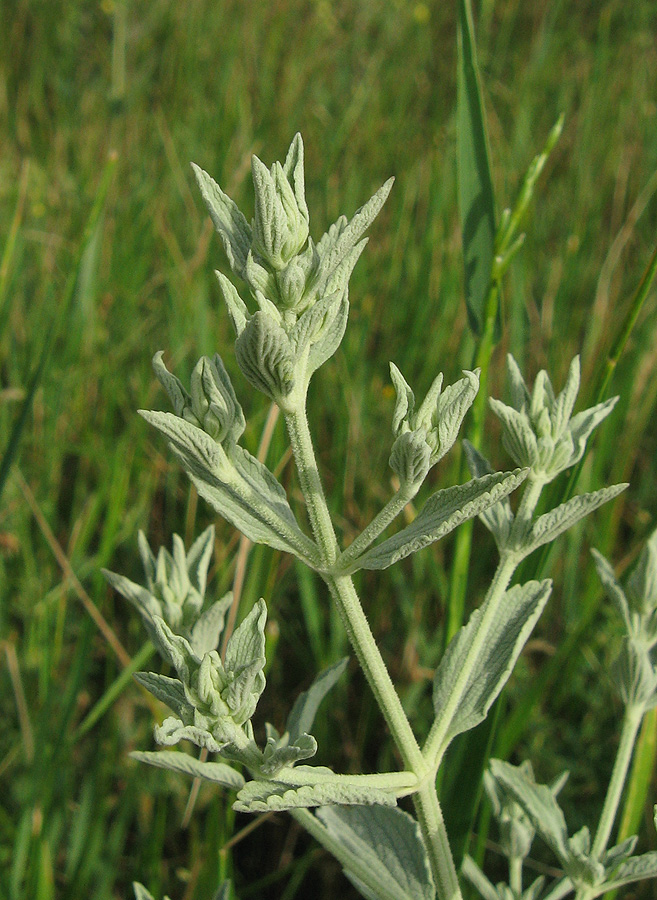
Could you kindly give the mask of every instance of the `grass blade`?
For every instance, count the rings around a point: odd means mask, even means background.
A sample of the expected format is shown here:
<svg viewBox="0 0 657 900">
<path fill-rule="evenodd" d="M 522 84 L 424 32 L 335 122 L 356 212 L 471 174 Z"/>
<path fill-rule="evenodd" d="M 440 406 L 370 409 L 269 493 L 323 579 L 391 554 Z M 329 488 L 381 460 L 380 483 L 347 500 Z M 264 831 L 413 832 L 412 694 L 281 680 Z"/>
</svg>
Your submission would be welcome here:
<svg viewBox="0 0 657 900">
<path fill-rule="evenodd" d="M 465 296 L 470 326 L 477 336 L 483 331 L 493 263 L 496 226 L 494 197 L 489 158 L 487 132 L 480 86 L 470 0 L 459 0 L 457 84 L 457 159 L 458 201 L 462 230 L 462 238 L 465 273 Z"/>
</svg>

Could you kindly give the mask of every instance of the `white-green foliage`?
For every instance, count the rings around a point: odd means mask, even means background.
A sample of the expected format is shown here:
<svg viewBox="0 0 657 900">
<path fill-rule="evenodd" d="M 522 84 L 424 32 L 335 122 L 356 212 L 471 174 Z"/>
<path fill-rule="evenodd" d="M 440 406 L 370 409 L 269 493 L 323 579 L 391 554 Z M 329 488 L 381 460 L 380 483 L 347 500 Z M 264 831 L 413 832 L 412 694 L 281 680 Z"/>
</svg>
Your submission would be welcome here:
<svg viewBox="0 0 657 900">
<path fill-rule="evenodd" d="M 504 444 L 519 469 L 497 473 L 475 448 L 465 445 L 473 480 L 434 491 L 410 524 L 377 541 L 422 487 L 430 469 L 450 450 L 479 388 L 478 370 L 445 387 L 439 373 L 420 406 L 398 368 L 390 365 L 395 390 L 390 465 L 400 481 L 397 492 L 348 548 L 340 548 L 323 492 L 306 417 L 306 396 L 311 376 L 338 349 L 347 323 L 349 276 L 365 244 L 363 236 L 390 192 L 390 180 L 350 220 L 343 216 L 314 244 L 305 197 L 302 140 L 296 135 L 284 162 L 267 167 L 254 156 L 255 216 L 251 224 L 207 173 L 193 168 L 233 273 L 245 283 L 251 309 L 227 276 L 218 273 L 220 289 L 236 332 L 236 360 L 248 382 L 278 404 L 284 414 L 311 530 L 298 522 L 282 486 L 268 469 L 238 444 L 245 427 L 244 415 L 221 358 L 202 358 L 192 372 L 189 391 L 165 366 L 160 352 L 154 358 L 155 373 L 170 397 L 174 412 L 141 412 L 163 434 L 203 499 L 251 540 L 290 553 L 318 572 L 339 609 L 355 652 L 391 732 L 402 764 L 400 771 L 348 776 L 302 762 L 315 756 L 317 743 L 311 732 L 318 707 L 347 667 L 344 659 L 324 670 L 294 704 L 282 733 L 266 722 L 264 744 L 256 742 L 253 722 L 264 687 L 266 601 L 257 601 L 232 634 L 223 636 L 224 657 L 218 651 L 230 595 L 203 609 L 213 532 L 209 528 L 187 553 L 176 535 L 172 555 L 162 549 L 155 558 L 142 534 L 139 541 L 146 574 L 146 588 L 107 572 L 108 581 L 139 609 L 157 648 L 175 674 L 139 673 L 137 679 L 174 713 L 155 729 L 156 741 L 168 748 L 184 739 L 220 758 L 207 762 L 174 750 L 135 753 L 136 759 L 237 791 L 234 809 L 249 812 L 288 810 L 338 858 L 350 880 L 368 900 L 461 900 L 460 886 L 436 792 L 436 775 L 450 740 L 480 723 L 503 688 L 552 591 L 549 579 L 511 585 L 516 567 L 525 557 L 625 489 L 621 484 L 583 495 L 535 517 L 542 487 L 581 459 L 593 429 L 612 411 L 615 399 L 573 415 L 579 384 L 579 360 L 573 359 L 564 390 L 557 396 L 545 371 L 538 374 L 531 395 L 515 361 L 509 357 L 512 405 L 490 401 L 502 423 Z M 501 557 L 485 598 L 450 643 L 436 671 L 433 688 L 435 718 L 424 746 L 419 744 L 372 635 L 350 576 L 359 569 L 384 569 L 431 544 L 477 514 L 493 534 Z M 653 854 L 632 858 L 634 841 L 606 850 L 626 767 L 625 756 L 592 847 L 587 828 L 570 837 L 556 798 L 558 787 L 537 785 L 529 764 L 517 769 L 495 760 L 486 781 L 511 867 L 511 884 L 493 885 L 468 857 L 463 872 L 487 900 L 537 900 L 542 878 L 523 890 L 520 868 L 536 832 L 554 849 L 568 882 L 559 897 L 574 889 L 585 900 L 612 886 L 654 874 Z M 657 683 L 652 653 L 657 641 L 657 538 L 653 538 L 624 593 L 604 559 L 597 557 L 598 570 L 621 612 L 627 633 L 625 696 L 642 713 L 655 700 Z M 403 796 L 412 796 L 416 818 L 395 807 Z M 631 749 L 640 717 L 634 717 L 624 751 Z M 149 893 L 136 884 L 137 900 L 149 900 Z M 520 487 L 522 496 L 513 505 L 509 495 Z"/>
<path fill-rule="evenodd" d="M 622 699 L 627 705 L 638 706 L 645 710 L 657 705 L 657 530 L 648 540 L 624 588 L 620 586 L 608 561 L 596 550 L 592 551 L 599 576 L 610 598 L 614 602 L 621 617 L 624 628 L 624 641 L 617 668 L 617 682 Z"/>
</svg>

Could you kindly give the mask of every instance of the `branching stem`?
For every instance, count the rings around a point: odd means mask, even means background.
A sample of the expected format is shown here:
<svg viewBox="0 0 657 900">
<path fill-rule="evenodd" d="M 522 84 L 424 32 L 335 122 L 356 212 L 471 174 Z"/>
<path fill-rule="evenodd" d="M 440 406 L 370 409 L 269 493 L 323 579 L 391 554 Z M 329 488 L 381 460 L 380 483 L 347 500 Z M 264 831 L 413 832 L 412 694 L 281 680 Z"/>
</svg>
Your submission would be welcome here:
<svg viewBox="0 0 657 900">
<path fill-rule="evenodd" d="M 338 609 L 351 643 L 391 732 L 405 767 L 416 775 L 422 786 L 413 797 L 437 890 L 441 900 L 461 900 L 461 892 L 435 787 L 433 773 L 426 763 L 377 645 L 350 576 L 331 576 L 327 574 L 323 576 Z M 313 533 L 327 570 L 333 565 L 338 555 L 338 545 L 315 459 L 305 408 L 286 413 L 286 422 Z M 345 851 L 337 852 L 326 841 L 325 830 L 314 816 L 296 814 L 296 818 L 341 860 Z"/>
</svg>

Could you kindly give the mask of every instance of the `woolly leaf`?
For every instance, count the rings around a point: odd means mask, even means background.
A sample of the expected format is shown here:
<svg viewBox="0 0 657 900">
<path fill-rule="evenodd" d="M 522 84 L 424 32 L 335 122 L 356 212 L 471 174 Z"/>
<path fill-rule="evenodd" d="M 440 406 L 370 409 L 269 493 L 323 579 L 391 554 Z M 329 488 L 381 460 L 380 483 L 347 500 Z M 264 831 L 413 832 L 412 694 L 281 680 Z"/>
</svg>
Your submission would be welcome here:
<svg viewBox="0 0 657 900">
<path fill-rule="evenodd" d="M 376 889 L 366 885 L 346 867 L 345 874 L 368 900 L 378 900 L 382 898 L 398 900 L 433 900 L 435 892 L 424 844 L 418 824 L 410 815 L 396 808 L 376 806 L 342 808 L 333 806 L 320 808 L 316 815 L 334 838 L 369 871 L 373 880 L 378 882 Z"/>
<path fill-rule="evenodd" d="M 519 655 L 526 642 L 548 599 L 553 584 L 549 579 L 541 582 L 531 581 L 521 586 L 516 586 L 507 591 L 500 606 L 496 620 L 492 623 L 485 646 L 472 670 L 446 733 L 445 746 L 456 735 L 473 728 L 484 720 L 492 704 L 508 680 Z M 462 670 L 464 660 L 477 635 L 485 607 L 474 611 L 467 624 L 461 628 L 451 641 L 439 666 L 434 679 L 433 701 L 436 714 L 439 720 L 444 707 L 448 705 Z"/>
<path fill-rule="evenodd" d="M 410 525 L 356 559 L 345 571 L 352 572 L 361 569 L 383 569 L 445 536 L 465 521 L 480 513 L 513 491 L 526 477 L 526 470 L 517 470 L 509 473 L 497 473 L 472 480 L 468 483 L 441 490 L 431 496 L 415 519 Z"/>
<path fill-rule="evenodd" d="M 246 219 L 237 206 L 221 189 L 217 183 L 201 168 L 192 163 L 192 167 L 204 201 L 207 207 L 215 227 L 220 237 L 233 272 L 243 277 L 244 273 L 247 255 L 251 245 L 252 235 L 251 228 Z"/>
<path fill-rule="evenodd" d="M 576 496 L 565 503 L 538 518 L 534 523 L 529 533 L 521 546 L 523 553 L 527 555 L 539 547 L 554 540 L 558 536 L 605 503 L 614 498 L 627 488 L 629 484 L 616 484 L 594 492 Z"/>
<path fill-rule="evenodd" d="M 188 775 L 194 778 L 200 778 L 223 786 L 232 789 L 238 790 L 244 786 L 245 781 L 242 775 L 231 767 L 223 763 L 211 762 L 203 762 L 187 753 L 172 751 L 162 751 L 150 752 L 134 751 L 129 755 L 134 759 L 158 767 Z"/>
</svg>

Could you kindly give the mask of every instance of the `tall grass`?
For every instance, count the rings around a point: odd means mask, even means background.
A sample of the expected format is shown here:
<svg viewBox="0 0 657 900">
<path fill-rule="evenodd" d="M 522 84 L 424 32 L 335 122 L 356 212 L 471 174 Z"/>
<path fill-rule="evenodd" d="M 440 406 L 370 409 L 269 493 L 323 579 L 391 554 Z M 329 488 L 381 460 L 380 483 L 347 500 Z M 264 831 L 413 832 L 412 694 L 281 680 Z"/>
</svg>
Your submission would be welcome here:
<svg viewBox="0 0 657 900">
<path fill-rule="evenodd" d="M 141 526 L 154 544 L 199 532 L 210 516 L 134 410 L 164 402 L 151 375 L 150 356 L 164 348 L 184 371 L 202 353 L 227 350 L 229 330 L 211 269 L 225 263 L 192 184 L 188 161 L 198 161 L 246 208 L 250 154 L 279 157 L 297 129 L 304 134 L 314 235 L 342 212 L 352 212 L 392 173 L 398 180 L 352 280 L 352 314 L 344 346 L 310 399 L 319 452 L 333 507 L 346 509 L 343 534 L 349 540 L 381 504 L 372 469 L 386 476 L 386 453 L 371 437 L 393 406 L 386 361 L 393 358 L 421 395 L 439 368 L 452 380 L 474 352 L 465 317 L 456 194 L 456 4 L 371 0 L 193 3 L 5 1 L 0 3 L 0 448 L 3 455 L 25 410 L 0 508 L 0 708 L 5 726 L 0 733 L 0 895 L 10 898 L 127 898 L 133 877 L 174 898 L 208 898 L 219 877 L 234 873 L 242 897 L 300 897 L 313 886 L 323 898 L 347 889 L 335 867 L 281 816 L 225 847 L 249 820 L 234 817 L 225 799 L 202 789 L 189 829 L 180 831 L 189 785 L 129 762 L 129 749 L 149 746 L 151 714 L 144 695 L 122 672 L 141 647 L 140 623 L 98 576 L 101 565 L 138 577 L 134 537 Z M 496 198 L 510 203 L 524 171 L 562 111 L 566 124 L 525 224 L 527 239 L 504 284 L 502 338 L 492 357 L 489 391 L 503 392 L 503 354 L 511 349 L 530 374 L 547 364 L 558 382 L 579 349 L 592 393 L 655 245 L 657 177 L 657 62 L 652 3 L 486 0 L 474 6 Z M 656 316 L 654 294 L 649 294 L 609 386 L 622 399 L 582 472 L 580 486 L 631 480 L 628 497 L 559 544 L 549 563 L 556 580 L 555 600 L 510 687 L 498 732 L 508 752 L 531 753 L 541 779 L 569 766 L 574 825 L 596 806 L 596 789 L 611 769 L 611 740 L 620 720 L 607 688 L 615 634 L 586 554 L 591 543 L 628 565 L 656 517 Z M 401 566 L 383 593 L 376 573 L 362 574 L 360 588 L 407 705 L 421 723 L 429 674 L 442 649 L 453 543 L 444 543 Z M 267 718 L 280 723 L 287 699 L 307 684 L 309 655 L 318 667 L 341 653 L 343 638 L 319 583 L 267 548 L 252 550 L 244 590 L 244 607 L 263 594 L 279 636 L 268 675 Z M 318 735 L 327 757 L 348 769 L 386 764 L 382 728 L 361 681 L 352 677 L 337 711 Z M 574 633 L 566 677 L 551 677 L 517 729 L 512 712 L 562 642 Z M 220 523 L 212 588 L 218 597 L 231 583 L 238 539 Z M 475 597 L 492 565 L 488 536 L 477 526 L 468 598 Z M 296 496 L 279 423 L 267 457 Z M 110 153 L 116 153 L 115 172 L 90 235 L 88 226 Z M 268 410 L 255 409 L 247 441 L 255 453 Z M 460 466 L 456 453 L 435 476 L 448 483 Z M 53 335 L 52 353 L 31 390 L 43 347 Z M 503 453 L 489 437 L 484 450 L 501 465 Z M 100 615 L 125 655 L 96 627 Z M 225 362 L 239 387 L 240 376 L 229 355 Z M 67 305 L 66 328 L 54 330 Z M 365 466 L 362 444 L 375 456 Z M 655 839 L 644 821 L 643 841 Z"/>
</svg>

